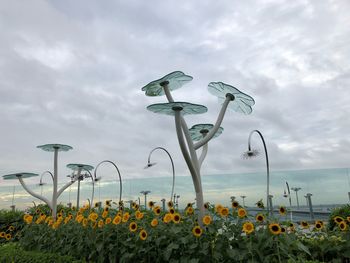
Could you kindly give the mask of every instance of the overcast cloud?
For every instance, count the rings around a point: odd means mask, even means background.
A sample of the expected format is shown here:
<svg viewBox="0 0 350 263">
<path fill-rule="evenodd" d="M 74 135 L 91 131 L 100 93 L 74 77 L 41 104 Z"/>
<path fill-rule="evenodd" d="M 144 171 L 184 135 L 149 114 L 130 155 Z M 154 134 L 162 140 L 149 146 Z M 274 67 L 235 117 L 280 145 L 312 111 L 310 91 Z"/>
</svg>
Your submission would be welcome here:
<svg viewBox="0 0 350 263">
<path fill-rule="evenodd" d="M 0 2 L 0 133 L 1 147 L 0 170 L 1 174 L 25 171 L 40 173 L 53 169 L 53 154 L 39 150 L 35 146 L 50 143 L 70 144 L 74 149 L 59 154 L 59 171 L 62 182 L 70 171 L 65 167 L 67 163 L 86 163 L 95 166 L 105 158 L 116 162 L 124 178 L 166 176 L 170 175 L 170 165 L 166 155 L 156 151 L 151 159 L 160 164 L 152 169 L 144 170 L 149 152 L 156 146 L 163 146 L 173 155 L 177 174 L 190 176 L 178 146 L 173 117 L 155 114 L 146 110 L 148 105 L 167 101 L 165 97 L 148 97 L 140 90 L 145 84 L 178 69 L 194 77 L 193 81 L 172 93 L 175 100 L 203 104 L 209 108 L 206 114 L 186 117 L 189 127 L 198 123 L 214 123 L 220 108 L 216 98 L 206 90 L 210 81 L 221 81 L 232 85 L 253 97 L 256 102 L 252 114 L 247 116 L 231 111 L 227 112 L 222 125 L 225 129 L 222 135 L 210 142 L 208 155 L 202 169 L 203 174 L 265 171 L 264 157 L 252 161 L 242 160 L 241 155 L 246 149 L 249 132 L 254 129 L 261 130 L 267 143 L 272 170 L 348 167 L 350 151 L 349 93 L 350 75 L 350 1 L 309 1 L 305 0 L 285 1 L 222 1 L 82 1 L 9 1 Z M 254 137 L 253 143 L 260 150 L 262 145 L 258 137 Z M 110 177 L 110 170 L 105 168 L 104 173 Z M 10 184 L 1 178 L 1 185 Z M 27 179 L 32 183 L 38 179 Z"/>
</svg>

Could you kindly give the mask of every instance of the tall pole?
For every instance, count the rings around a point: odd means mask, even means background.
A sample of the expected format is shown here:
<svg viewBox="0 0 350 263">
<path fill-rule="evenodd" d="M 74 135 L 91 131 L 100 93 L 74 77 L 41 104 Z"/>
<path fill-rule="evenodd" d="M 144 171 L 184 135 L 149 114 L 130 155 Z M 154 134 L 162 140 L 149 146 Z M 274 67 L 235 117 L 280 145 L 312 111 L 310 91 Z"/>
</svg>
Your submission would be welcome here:
<svg viewBox="0 0 350 263">
<path fill-rule="evenodd" d="M 148 159 L 148 163 L 146 167 L 144 168 L 148 168 L 153 166 L 157 163 L 151 163 L 150 160 L 152 153 L 156 150 L 163 150 L 167 154 L 170 159 L 172 168 L 172 188 L 170 198 L 171 201 L 173 196 L 174 191 L 175 179 L 175 172 L 174 163 L 172 158 L 170 154 L 165 148 L 161 147 L 157 147 L 153 149 L 152 149 L 150 153 L 149 154 Z M 175 200 L 174 201 L 175 203 Z"/>
<path fill-rule="evenodd" d="M 290 206 L 290 220 L 293 221 L 292 214 L 292 206 L 291 197 L 289 185 L 287 181 L 286 180 L 286 184 L 288 193 L 289 202 Z"/>
<path fill-rule="evenodd" d="M 267 187 L 266 196 L 267 211 L 270 211 L 269 206 L 270 206 L 269 201 L 269 183 L 270 185 L 269 179 L 270 181 L 269 163 L 268 154 L 266 144 L 264 138 L 262 134 L 259 130 L 254 130 L 250 132 L 248 140 L 248 150 L 245 154 L 245 156 L 249 158 L 257 155 L 255 151 L 252 151 L 251 144 L 251 138 L 254 133 L 257 133 L 260 137 L 263 143 L 265 155 L 266 162 L 267 176 L 267 182 L 266 189 Z"/>
<path fill-rule="evenodd" d="M 298 191 L 302 189 L 303 188 L 297 187 L 292 187 L 291 190 L 295 191 L 296 195 L 297 205 L 298 210 L 299 208 L 299 204 L 298 195 Z"/>
<path fill-rule="evenodd" d="M 52 214 L 54 222 L 56 220 L 57 210 L 57 194 L 58 176 L 58 153 L 59 147 L 54 147 L 54 173 L 53 188 L 52 205 Z"/>
<path fill-rule="evenodd" d="M 246 196 L 242 195 L 244 196 L 241 196 L 241 197 L 243 201 L 243 207 L 245 207 L 245 200 Z"/>
</svg>

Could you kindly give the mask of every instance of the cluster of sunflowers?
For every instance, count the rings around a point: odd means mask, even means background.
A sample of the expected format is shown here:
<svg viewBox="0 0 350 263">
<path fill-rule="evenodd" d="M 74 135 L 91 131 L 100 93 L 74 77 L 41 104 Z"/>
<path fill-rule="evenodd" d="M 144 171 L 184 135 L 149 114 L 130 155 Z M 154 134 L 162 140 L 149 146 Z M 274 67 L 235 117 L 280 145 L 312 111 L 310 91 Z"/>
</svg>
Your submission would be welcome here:
<svg viewBox="0 0 350 263">
<path fill-rule="evenodd" d="M 4 231 L 0 232 L 0 239 L 6 239 L 4 240 L 9 241 L 13 238 L 13 234 L 15 230 L 15 227 L 11 225 Z"/>
</svg>

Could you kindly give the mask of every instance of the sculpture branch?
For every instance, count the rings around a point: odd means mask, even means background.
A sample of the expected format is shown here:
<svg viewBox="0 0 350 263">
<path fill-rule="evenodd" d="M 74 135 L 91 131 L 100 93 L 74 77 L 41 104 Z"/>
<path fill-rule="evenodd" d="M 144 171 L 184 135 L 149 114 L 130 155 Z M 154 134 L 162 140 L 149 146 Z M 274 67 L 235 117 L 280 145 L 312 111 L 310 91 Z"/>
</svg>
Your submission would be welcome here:
<svg viewBox="0 0 350 263">
<path fill-rule="evenodd" d="M 38 194 L 37 194 L 28 188 L 21 177 L 20 175 L 18 178 L 18 179 L 23 188 L 30 194 L 35 197 L 41 200 L 47 204 L 52 210 L 53 208 L 52 203 L 46 198 L 45 197 Z"/>
</svg>

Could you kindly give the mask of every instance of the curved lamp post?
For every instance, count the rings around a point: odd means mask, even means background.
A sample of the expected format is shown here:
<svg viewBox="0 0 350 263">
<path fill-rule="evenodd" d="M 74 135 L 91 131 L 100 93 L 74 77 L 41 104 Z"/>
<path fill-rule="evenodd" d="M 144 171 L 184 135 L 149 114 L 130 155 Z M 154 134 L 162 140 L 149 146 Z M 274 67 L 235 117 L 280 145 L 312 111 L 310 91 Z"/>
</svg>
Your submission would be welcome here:
<svg viewBox="0 0 350 263">
<path fill-rule="evenodd" d="M 258 134 L 261 139 L 263 143 L 265 155 L 267 172 L 267 188 L 266 197 L 267 203 L 266 201 L 267 207 L 268 214 L 269 213 L 273 213 L 269 210 L 272 210 L 272 207 L 270 207 L 269 200 L 269 194 L 270 196 L 269 189 L 269 179 L 270 175 L 269 168 L 269 162 L 267 150 L 265 141 L 263 136 L 260 131 L 256 130 L 254 130 L 250 132 L 248 140 L 248 151 L 243 154 L 244 158 L 251 158 L 256 156 L 260 153 L 256 150 L 252 150 L 251 145 L 251 139 L 253 134 L 256 133 Z"/>
<path fill-rule="evenodd" d="M 174 116 L 177 136 L 180 148 L 191 175 L 196 195 L 196 202 L 199 213 L 199 223 L 205 212 L 204 207 L 203 194 L 200 171 L 201 166 L 207 151 L 206 146 L 209 141 L 215 136 L 219 129 L 226 111 L 229 105 L 235 111 L 246 114 L 250 114 L 255 101 L 251 97 L 241 92 L 234 87 L 221 82 L 209 82 L 208 89 L 210 93 L 218 97 L 220 102 L 222 103 L 222 107 L 216 121 L 211 130 L 206 133 L 198 142 L 194 143 L 194 139 L 191 136 L 183 115 L 194 114 L 201 114 L 207 112 L 207 108 L 203 105 L 193 104 L 186 102 L 175 102 L 170 92 L 181 87 L 194 78 L 180 71 L 176 71 L 167 75 L 160 79 L 151 82 L 142 88 L 146 96 L 160 96 L 165 95 L 169 103 L 154 104 L 147 107 L 148 110 L 157 113 Z M 200 158 L 197 157 L 196 150 L 203 148 Z"/>
<path fill-rule="evenodd" d="M 243 195 L 239 197 L 241 197 L 242 198 L 243 202 L 243 207 L 245 207 L 245 198 L 248 196 Z"/>
<path fill-rule="evenodd" d="M 148 158 L 148 162 L 145 168 L 145 169 L 151 167 L 155 165 L 157 163 L 151 163 L 150 160 L 152 153 L 156 150 L 161 150 L 165 151 L 168 156 L 170 159 L 172 167 L 172 188 L 170 198 L 171 201 L 173 196 L 174 191 L 175 181 L 175 172 L 174 163 L 172 158 L 170 154 L 165 148 L 161 147 L 157 147 L 150 151 Z M 174 201 L 175 203 L 175 200 Z"/>
<path fill-rule="evenodd" d="M 94 176 L 95 180 L 99 180 L 102 178 L 98 177 L 97 176 L 97 171 L 100 165 L 102 165 L 104 163 L 109 163 L 113 165 L 113 166 L 116 170 L 118 174 L 119 182 L 120 186 L 119 191 L 120 189 L 119 197 L 119 201 L 118 203 L 119 205 L 122 200 L 122 180 L 120 172 L 117 166 L 114 162 L 107 160 L 105 160 L 101 162 L 96 166 L 94 173 Z"/>
<path fill-rule="evenodd" d="M 293 221 L 292 214 L 292 206 L 291 197 L 289 185 L 287 181 L 286 180 L 286 185 L 288 193 L 287 197 L 289 198 L 290 212 L 290 220 Z M 284 197 L 286 195 L 285 193 Z"/>
<path fill-rule="evenodd" d="M 94 195 L 94 178 L 91 173 L 90 171 L 94 169 L 94 167 L 90 165 L 85 164 L 81 164 L 71 163 L 72 164 L 67 164 L 66 167 L 72 169 L 73 171 L 72 179 L 77 178 L 75 179 L 79 181 L 78 182 L 77 199 L 76 208 L 79 209 L 80 195 L 80 182 L 85 179 L 83 178 L 88 178 L 90 177 L 92 181 L 92 196 L 90 205 L 90 209 L 93 203 Z M 85 171 L 89 174 L 81 174 L 82 171 Z M 74 172 L 76 172 L 76 175 L 74 175 Z"/>
<path fill-rule="evenodd" d="M 60 189 L 57 189 L 58 185 L 58 152 L 63 151 L 68 151 L 73 149 L 71 146 L 59 144 L 47 144 L 41 145 L 36 147 L 45 151 L 50 152 L 54 152 L 54 162 L 53 185 L 53 191 L 52 200 L 50 201 L 42 195 L 37 194 L 28 188 L 26 184 L 24 183 L 23 178 L 26 178 L 35 176 L 39 176 L 38 174 L 30 173 L 18 173 L 6 175 L 2 176 L 6 180 L 14 179 L 18 179 L 24 189 L 31 195 L 41 200 L 47 204 L 51 208 L 52 212 L 52 216 L 55 221 L 57 213 L 57 200 L 64 190 L 74 183 L 77 180 L 73 180 L 66 184 Z"/>
</svg>

